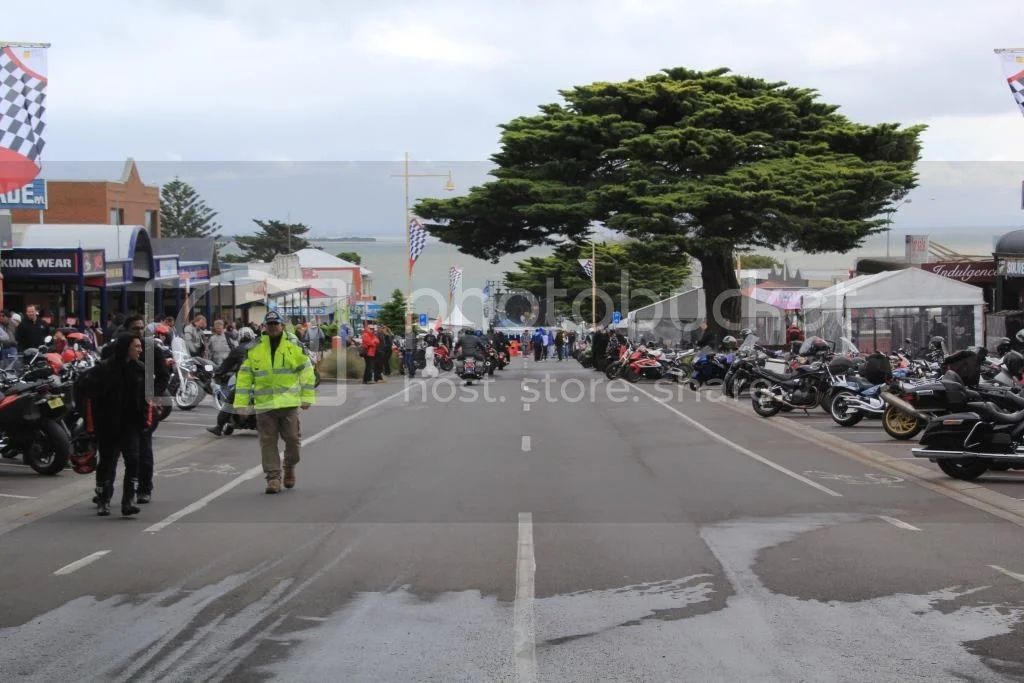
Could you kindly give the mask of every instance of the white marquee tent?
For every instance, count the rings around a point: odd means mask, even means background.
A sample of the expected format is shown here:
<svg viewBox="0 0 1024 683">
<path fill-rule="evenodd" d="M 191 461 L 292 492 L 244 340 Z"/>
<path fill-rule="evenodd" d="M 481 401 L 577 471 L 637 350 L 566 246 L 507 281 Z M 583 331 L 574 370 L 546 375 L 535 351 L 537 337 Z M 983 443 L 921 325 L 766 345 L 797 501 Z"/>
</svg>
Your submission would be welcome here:
<svg viewBox="0 0 1024 683">
<path fill-rule="evenodd" d="M 816 335 L 837 343 L 841 337 L 850 337 L 864 353 L 876 350 L 886 352 L 901 346 L 904 338 L 910 338 L 915 346 L 924 347 L 931 336 L 944 336 L 949 350 L 984 344 L 984 296 L 980 288 L 917 268 L 908 268 L 857 277 L 804 297 L 805 334 Z"/>
</svg>

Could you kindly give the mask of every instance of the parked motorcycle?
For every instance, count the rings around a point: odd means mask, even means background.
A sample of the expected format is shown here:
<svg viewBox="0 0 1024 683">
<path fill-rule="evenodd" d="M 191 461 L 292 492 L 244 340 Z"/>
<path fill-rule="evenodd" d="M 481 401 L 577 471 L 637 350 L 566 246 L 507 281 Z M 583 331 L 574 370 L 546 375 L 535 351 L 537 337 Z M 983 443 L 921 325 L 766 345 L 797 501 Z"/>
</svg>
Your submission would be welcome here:
<svg viewBox="0 0 1024 683">
<path fill-rule="evenodd" d="M 56 475 L 69 464 L 72 453 L 71 435 L 63 421 L 67 411 L 59 378 L 62 363 L 58 354 L 47 354 L 31 348 L 25 355 L 26 372 L 13 383 L 5 382 L 5 391 L 0 403 L 0 457 L 11 458 L 20 454 L 24 462 L 40 475 Z"/>
<path fill-rule="evenodd" d="M 940 469 L 950 477 L 967 481 L 975 480 L 990 470 L 1024 469 L 1024 399 L 1018 399 L 1018 409 L 1014 412 L 1006 412 L 993 402 L 985 400 L 973 400 L 972 392 L 964 386 L 962 393 L 967 400 L 964 411 L 949 413 L 930 420 L 922 436 L 919 448 L 912 449 L 913 455 L 937 463 Z M 954 373 L 948 373 L 944 379 L 952 393 L 959 377 Z"/>
</svg>

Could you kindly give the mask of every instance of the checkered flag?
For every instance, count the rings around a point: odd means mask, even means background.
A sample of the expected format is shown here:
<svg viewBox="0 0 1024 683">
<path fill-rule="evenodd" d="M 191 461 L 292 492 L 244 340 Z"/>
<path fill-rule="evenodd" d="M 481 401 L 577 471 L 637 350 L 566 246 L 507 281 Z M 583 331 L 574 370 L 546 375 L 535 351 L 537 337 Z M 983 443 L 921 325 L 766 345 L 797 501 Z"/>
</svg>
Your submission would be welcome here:
<svg viewBox="0 0 1024 683">
<path fill-rule="evenodd" d="M 413 217 L 410 221 L 409 228 L 409 241 L 410 247 L 409 264 L 410 271 L 413 265 L 420 255 L 425 247 L 427 236 L 427 232 L 421 222 L 417 218 Z"/>
<path fill-rule="evenodd" d="M 586 274 L 590 279 L 594 279 L 594 267 L 592 259 L 579 259 L 578 261 L 581 266 Z"/>
<path fill-rule="evenodd" d="M 451 265 L 449 273 L 449 290 L 451 295 L 456 291 L 458 284 L 462 278 L 463 268 Z"/>
<path fill-rule="evenodd" d="M 1024 50 L 1016 49 L 995 50 L 1002 62 L 1004 75 L 1007 80 L 1011 93 L 1020 111 L 1024 114 Z"/>
<path fill-rule="evenodd" d="M 45 128 L 46 96 L 47 79 L 24 66 L 10 47 L 4 47 L 0 54 L 0 147 L 10 150 L 38 164 L 45 142 L 43 136 Z"/>
<path fill-rule="evenodd" d="M 1008 80 L 1009 87 L 1014 99 L 1023 115 L 1024 113 L 1024 70 Z"/>
</svg>

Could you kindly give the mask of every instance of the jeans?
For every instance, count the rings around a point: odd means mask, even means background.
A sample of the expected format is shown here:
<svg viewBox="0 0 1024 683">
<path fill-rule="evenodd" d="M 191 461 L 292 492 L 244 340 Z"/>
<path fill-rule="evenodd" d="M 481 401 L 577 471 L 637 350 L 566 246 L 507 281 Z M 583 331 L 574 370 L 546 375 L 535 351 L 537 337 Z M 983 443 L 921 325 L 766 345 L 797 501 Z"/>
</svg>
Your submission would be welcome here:
<svg viewBox="0 0 1024 683">
<path fill-rule="evenodd" d="M 415 351 L 407 349 L 403 351 L 403 360 L 408 376 L 413 378 L 415 375 Z"/>
</svg>

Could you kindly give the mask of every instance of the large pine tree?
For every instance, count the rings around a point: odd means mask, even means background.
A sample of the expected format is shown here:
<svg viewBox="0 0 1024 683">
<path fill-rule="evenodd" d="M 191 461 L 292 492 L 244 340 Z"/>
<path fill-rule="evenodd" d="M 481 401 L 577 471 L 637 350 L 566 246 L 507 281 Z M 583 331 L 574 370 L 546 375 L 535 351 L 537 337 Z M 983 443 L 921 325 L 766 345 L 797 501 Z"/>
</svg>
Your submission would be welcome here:
<svg viewBox="0 0 1024 683">
<path fill-rule="evenodd" d="M 210 208 L 191 185 L 177 177 L 162 186 L 160 204 L 160 233 L 163 238 L 219 238 L 220 224 L 215 221 L 217 212 Z"/>
<path fill-rule="evenodd" d="M 278 254 L 286 254 L 310 247 L 309 242 L 302 236 L 309 232 L 310 228 L 302 223 L 289 223 L 276 220 L 268 220 L 252 219 L 261 230 L 253 235 L 236 237 L 235 242 L 243 252 L 246 260 L 271 261 Z"/>
</svg>

